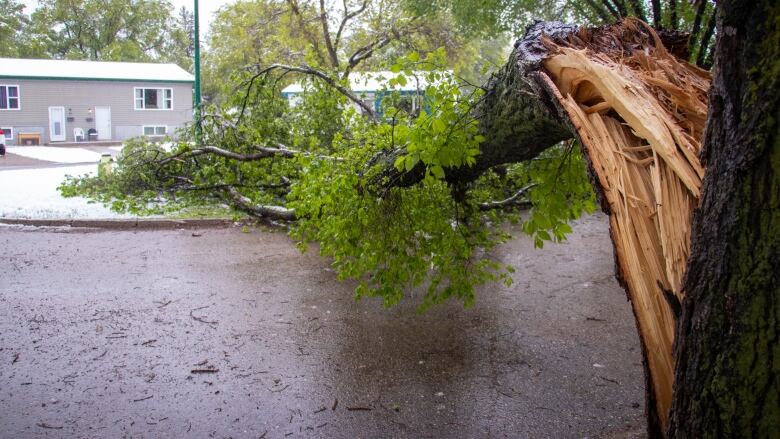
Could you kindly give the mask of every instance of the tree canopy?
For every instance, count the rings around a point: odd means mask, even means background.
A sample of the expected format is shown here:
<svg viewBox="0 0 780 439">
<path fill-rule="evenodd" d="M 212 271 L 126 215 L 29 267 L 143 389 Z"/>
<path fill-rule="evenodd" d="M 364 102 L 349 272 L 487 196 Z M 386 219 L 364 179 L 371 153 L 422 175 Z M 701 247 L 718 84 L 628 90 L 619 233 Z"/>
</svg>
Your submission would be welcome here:
<svg viewBox="0 0 780 439">
<path fill-rule="evenodd" d="M 0 50 L 9 56 L 32 58 L 76 59 L 115 61 L 156 61 L 175 62 L 185 68 L 190 68 L 193 48 L 192 37 L 192 13 L 184 9 L 174 16 L 170 2 L 155 0 L 112 0 L 108 1 L 86 0 L 42 0 L 29 16 L 25 14 L 23 5 L 13 0 L 3 0 L 0 4 Z"/>
</svg>

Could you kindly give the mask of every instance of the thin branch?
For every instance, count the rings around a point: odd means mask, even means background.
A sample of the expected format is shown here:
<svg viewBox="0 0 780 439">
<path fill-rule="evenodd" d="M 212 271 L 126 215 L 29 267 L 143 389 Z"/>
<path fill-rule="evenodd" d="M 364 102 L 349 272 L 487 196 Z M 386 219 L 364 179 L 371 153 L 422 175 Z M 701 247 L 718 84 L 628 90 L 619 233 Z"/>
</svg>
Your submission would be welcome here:
<svg viewBox="0 0 780 439">
<path fill-rule="evenodd" d="M 652 0 L 653 23 L 653 27 L 659 30 L 662 29 L 662 16 L 660 0 Z"/>
<path fill-rule="evenodd" d="M 619 20 L 623 18 L 619 12 L 612 4 L 609 0 L 602 0 L 602 3 L 606 8 L 612 15 L 614 19 Z"/>
<path fill-rule="evenodd" d="M 253 161 L 271 157 L 280 157 L 293 158 L 298 152 L 293 150 L 260 146 L 252 147 L 259 152 L 251 154 L 242 154 L 213 146 L 205 146 L 194 149 L 183 151 L 158 161 L 158 165 L 162 166 L 170 162 L 180 160 L 183 158 L 191 158 L 203 155 L 215 155 L 239 161 Z"/>
<path fill-rule="evenodd" d="M 593 0 L 586 0 L 586 2 L 589 6 L 603 22 L 610 22 L 611 18 L 607 12 L 598 4 Z"/>
<path fill-rule="evenodd" d="M 224 189 L 231 201 L 235 204 L 238 209 L 255 216 L 271 219 L 289 221 L 293 221 L 297 219 L 297 215 L 293 209 L 289 209 L 281 206 L 263 205 L 254 204 L 251 199 L 243 195 L 234 187 L 229 185 Z"/>
<path fill-rule="evenodd" d="M 370 43 L 357 49 L 349 59 L 348 65 L 342 76 L 343 78 L 347 78 L 353 69 L 361 62 L 371 57 L 375 51 L 384 47 L 393 41 L 398 39 L 400 36 L 400 32 L 394 27 L 387 33 L 386 33 Z"/>
<path fill-rule="evenodd" d="M 696 63 L 698 67 L 704 67 L 711 39 L 713 35 L 715 28 L 717 13 L 717 4 L 716 4 L 708 21 L 707 27 L 700 43 L 700 45 Z"/>
<path fill-rule="evenodd" d="M 290 10 L 297 19 L 299 28 L 312 46 L 318 59 L 323 65 L 326 64 L 326 59 L 323 55 L 319 45 L 319 41 L 311 32 L 307 27 L 303 16 L 299 6 L 297 0 L 286 0 L 290 8 Z"/>
<path fill-rule="evenodd" d="M 627 17 L 628 15 L 628 10 L 626 4 L 623 0 L 612 0 L 612 2 L 615 6 L 622 17 Z"/>
<path fill-rule="evenodd" d="M 378 121 L 378 116 L 372 107 L 364 101 L 356 96 L 351 90 L 341 85 L 338 81 L 322 71 L 314 69 L 306 65 L 299 67 L 290 66 L 281 64 L 273 64 L 259 71 L 256 76 L 265 74 L 277 69 L 291 72 L 295 72 L 317 77 L 325 82 L 360 107 L 367 116 L 373 121 Z"/>
<path fill-rule="evenodd" d="M 669 0 L 670 20 L 670 26 L 672 30 L 678 30 L 678 21 L 677 4 L 677 0 Z"/>
<path fill-rule="evenodd" d="M 480 211 L 487 211 L 511 207 L 525 206 L 531 203 L 526 199 L 521 199 L 520 197 L 524 196 L 528 191 L 537 185 L 535 182 L 534 184 L 530 184 L 522 188 L 510 197 L 504 200 L 481 203 L 478 206 Z"/>
<path fill-rule="evenodd" d="M 643 5 L 641 0 L 629 0 L 630 5 L 633 12 L 636 17 L 645 22 L 647 22 L 647 17 L 645 13 Z"/>
<path fill-rule="evenodd" d="M 347 0 L 343 0 L 344 12 L 344 16 L 340 24 L 335 37 L 334 47 L 337 51 L 342 34 L 348 22 L 362 13 L 366 10 L 368 4 L 368 0 L 364 0 L 360 8 L 352 12 L 348 12 L 348 5 Z"/>
<path fill-rule="evenodd" d="M 708 0 L 698 0 L 698 5 L 696 13 L 692 30 L 689 39 L 689 46 L 691 46 L 696 40 L 701 29 L 701 25 L 704 14 L 706 10 Z"/>
<path fill-rule="evenodd" d="M 320 0 L 319 4 L 320 6 L 320 11 L 319 20 L 321 23 L 323 36 L 325 43 L 330 59 L 333 68 L 338 69 L 339 67 L 339 62 L 337 53 L 334 45 L 331 39 L 329 26 L 328 23 L 328 17 L 325 5 L 325 0 Z"/>
</svg>

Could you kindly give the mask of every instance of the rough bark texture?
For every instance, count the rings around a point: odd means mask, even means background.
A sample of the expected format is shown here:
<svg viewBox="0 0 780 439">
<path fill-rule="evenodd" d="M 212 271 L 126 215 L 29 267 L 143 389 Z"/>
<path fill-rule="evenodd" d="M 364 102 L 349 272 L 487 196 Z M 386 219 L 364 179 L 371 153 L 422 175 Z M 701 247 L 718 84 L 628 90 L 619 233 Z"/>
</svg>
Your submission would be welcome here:
<svg viewBox="0 0 780 439">
<path fill-rule="evenodd" d="M 715 77 L 710 99 L 710 110 L 702 158 L 708 168 L 703 185 L 703 199 L 693 223 L 692 251 L 685 283 L 686 294 L 677 333 L 675 390 L 668 437 L 778 437 L 780 426 L 780 3 L 773 0 L 754 1 L 720 1 Z"/>
</svg>

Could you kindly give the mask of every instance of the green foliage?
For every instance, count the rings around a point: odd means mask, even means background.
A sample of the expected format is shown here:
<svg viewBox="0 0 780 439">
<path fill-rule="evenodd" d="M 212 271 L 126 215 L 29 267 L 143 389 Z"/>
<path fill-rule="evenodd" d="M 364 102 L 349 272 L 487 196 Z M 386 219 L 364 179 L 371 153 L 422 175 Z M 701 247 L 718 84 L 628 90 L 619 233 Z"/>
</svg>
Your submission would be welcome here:
<svg viewBox="0 0 780 439">
<path fill-rule="evenodd" d="M 586 174 L 584 160 L 575 142 L 548 149 L 535 159 L 527 163 L 519 165 L 513 171 L 537 185 L 530 189 L 528 198 L 534 206 L 528 219 L 522 224 L 523 231 L 533 237 L 535 246 L 541 248 L 545 241 L 561 242 L 572 231 L 569 222 L 580 217 L 584 213 L 593 213 L 597 208 L 594 192 Z"/>
<path fill-rule="evenodd" d="M 24 13 L 24 4 L 13 0 L 0 0 L 0 57 L 14 57 L 19 56 L 19 47 L 23 37 L 22 31 L 28 21 L 27 17 Z"/>
<path fill-rule="evenodd" d="M 523 229 L 533 236 L 539 247 L 544 240 L 562 241 L 571 230 L 567 222 L 594 207 L 581 156 L 572 145 L 560 145 L 531 162 L 509 166 L 505 173 L 489 172 L 468 185 L 452 185 L 445 179 L 451 170 L 475 165 L 484 139 L 471 112 L 483 93 L 481 89 L 466 89 L 443 67 L 448 61 L 444 48 L 421 55 L 414 52 L 397 60 L 389 69 L 395 73 L 381 92 L 381 117 L 375 121 L 364 116 L 342 95 L 318 79 L 304 80 L 303 100 L 291 109 L 278 93 L 279 76 L 240 72 L 231 80 L 245 85 L 244 92 L 232 94 L 223 108 L 209 107 L 204 125 L 204 141 L 221 149 L 241 154 L 257 152 L 256 146 L 276 146 L 279 142 L 298 152 L 294 158 L 269 158 L 253 161 L 238 161 L 216 155 L 186 156 L 194 147 L 183 132 L 182 140 L 166 149 L 142 140 L 129 142 L 120 156 L 115 172 L 104 177 L 70 178 L 61 188 L 64 195 L 83 195 L 110 205 L 114 209 L 140 213 L 168 213 L 195 206 L 205 207 L 230 202 L 223 187 L 230 184 L 255 204 L 293 207 L 299 220 L 291 225 L 291 233 L 304 247 L 317 242 L 321 254 L 331 259 L 339 278 L 357 280 L 356 297 L 380 297 L 387 306 L 398 303 L 413 287 L 424 290 L 419 309 L 453 298 L 467 305 L 473 304 L 476 285 L 499 280 L 510 284 L 513 269 L 491 258 L 491 250 L 510 237 L 499 226 L 503 221 L 520 219 L 515 206 L 485 210 L 481 203 L 504 199 L 531 183 L 537 185 L 525 196 L 535 204 Z M 424 177 L 417 185 L 399 189 L 386 180 L 387 164 L 372 160 L 385 151 L 400 151 L 393 165 L 399 170 L 410 170 L 422 166 Z M 399 92 L 403 84 L 428 84 L 417 93 Z"/>
<path fill-rule="evenodd" d="M 420 309 L 453 297 L 468 305 L 474 301 L 474 287 L 487 281 L 502 280 L 509 282 L 509 268 L 478 254 L 488 251 L 507 237 L 500 231 L 485 227 L 477 210 L 471 206 L 452 200 L 451 189 L 444 181 L 446 168 L 474 165 L 483 138 L 477 134 L 476 122 L 468 116 L 477 93 L 463 97 L 452 78 L 437 71 L 420 72 L 419 68 L 425 65 L 431 68 L 444 54 L 438 50 L 421 61 L 418 53 L 413 53 L 391 68 L 401 74 L 389 81 L 383 112 L 387 119 L 376 125 L 368 124 L 365 119 L 348 110 L 345 124 L 349 127 L 350 137 L 336 135 L 331 151 L 341 157 L 339 161 L 316 158 L 300 158 L 305 171 L 289 196 L 291 203 L 301 218 L 293 230 L 293 235 L 304 242 L 319 241 L 321 254 L 332 258 L 334 267 L 342 279 L 350 278 L 360 281 L 355 297 L 380 296 L 388 306 L 397 303 L 408 288 L 425 285 L 426 291 Z M 396 167 L 410 169 L 419 162 L 425 163 L 426 173 L 423 183 L 407 189 L 394 188 L 375 195 L 366 184 L 380 169 L 365 169 L 366 165 L 378 151 L 404 146 L 407 152 L 396 161 Z M 412 67 L 430 84 L 423 97 L 426 110 L 415 114 L 393 106 L 393 87 L 412 80 Z"/>
<path fill-rule="evenodd" d="M 15 0 L 0 0 L 0 56 L 10 56 L 26 58 L 54 58 L 120 61 L 158 61 L 175 62 L 186 69 L 190 69 L 193 47 L 193 28 L 192 13 L 183 7 L 174 18 L 171 3 L 164 0 L 109 0 L 41 0 L 32 5 L 35 9 L 30 16 L 24 14 L 23 5 Z"/>
</svg>

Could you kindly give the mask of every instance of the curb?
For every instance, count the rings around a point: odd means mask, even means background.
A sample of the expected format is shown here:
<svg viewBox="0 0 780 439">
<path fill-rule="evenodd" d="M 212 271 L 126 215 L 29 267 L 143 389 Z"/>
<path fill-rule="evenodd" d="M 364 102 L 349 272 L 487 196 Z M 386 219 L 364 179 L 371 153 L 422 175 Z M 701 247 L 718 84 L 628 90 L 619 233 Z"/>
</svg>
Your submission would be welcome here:
<svg viewBox="0 0 780 439">
<path fill-rule="evenodd" d="M 221 218 L 187 219 L 137 219 L 133 218 L 127 219 L 22 219 L 0 218 L 0 224 L 45 227 L 59 227 L 92 228 L 111 230 L 147 230 L 219 227 L 228 227 L 234 224 L 232 220 Z"/>
</svg>

